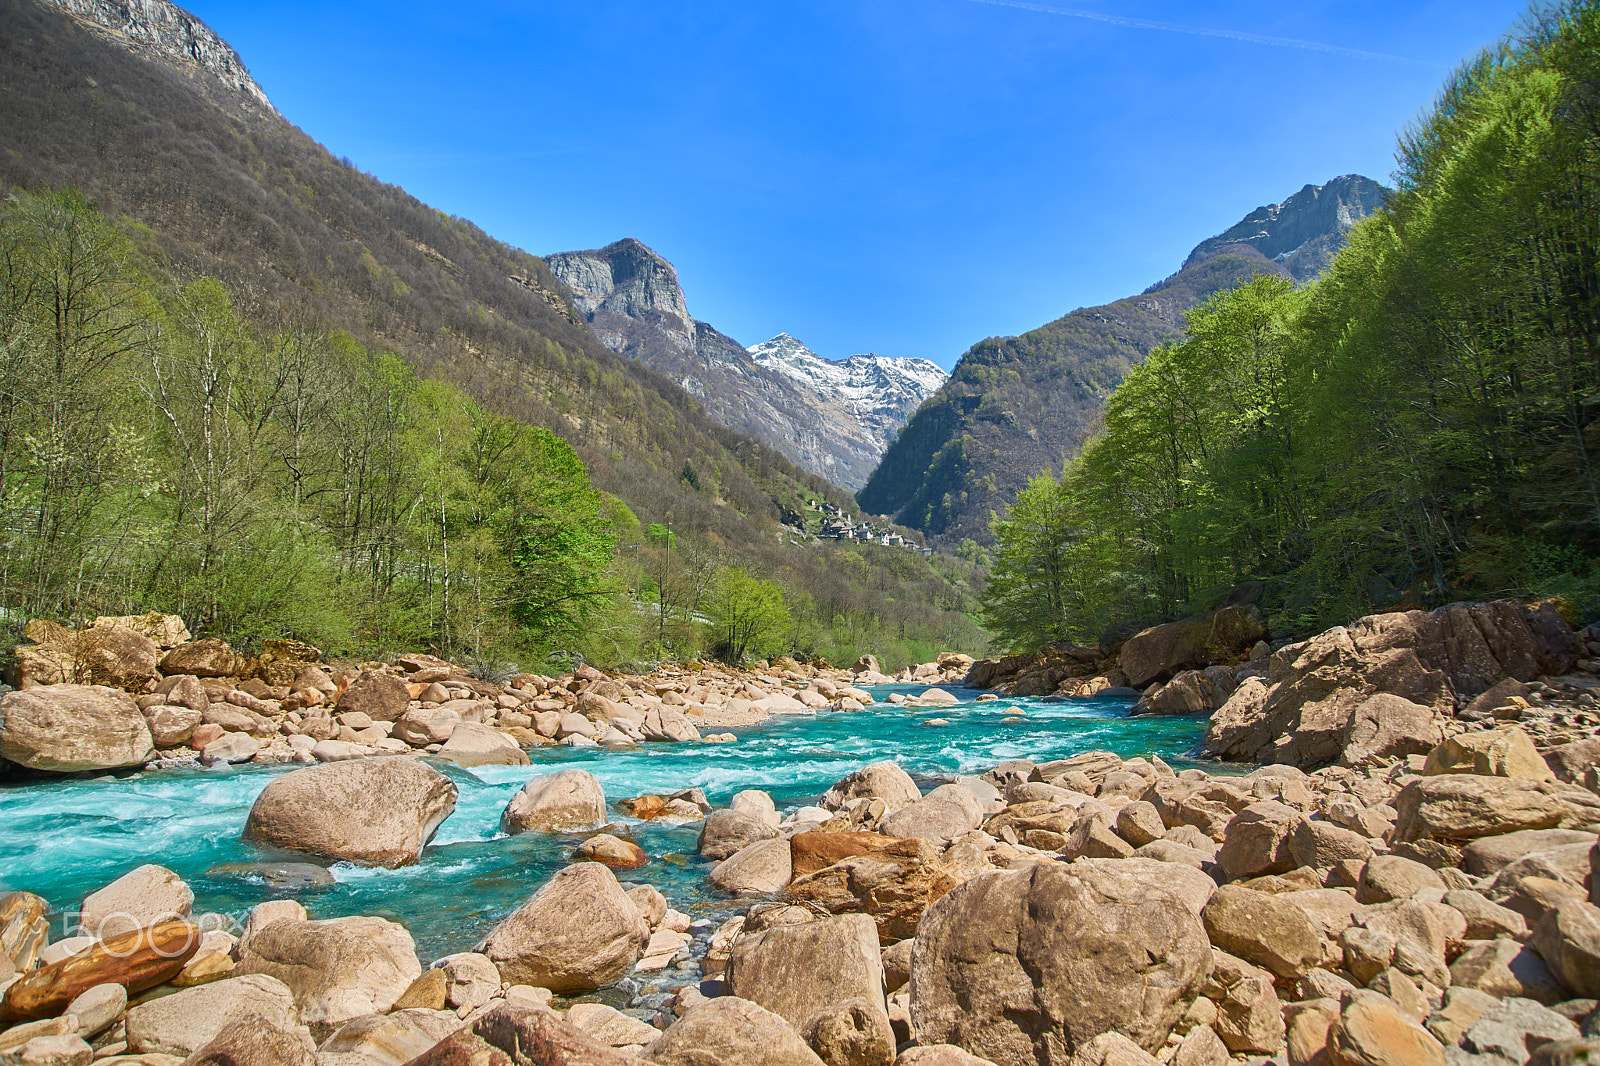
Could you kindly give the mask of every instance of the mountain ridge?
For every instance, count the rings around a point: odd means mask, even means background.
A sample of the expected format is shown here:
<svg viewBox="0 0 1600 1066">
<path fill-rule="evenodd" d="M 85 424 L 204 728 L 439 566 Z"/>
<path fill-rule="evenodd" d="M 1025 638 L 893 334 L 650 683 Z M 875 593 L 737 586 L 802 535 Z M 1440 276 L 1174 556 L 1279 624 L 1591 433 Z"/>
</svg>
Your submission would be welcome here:
<svg viewBox="0 0 1600 1066">
<path fill-rule="evenodd" d="M 670 377 L 699 400 L 716 420 L 762 439 L 802 467 L 851 491 L 862 486 L 896 433 L 946 376 L 928 360 L 855 355 L 843 360 L 825 360 L 785 333 L 748 348 L 692 315 L 673 264 L 635 238 L 625 238 L 599 249 L 554 253 L 544 257 L 597 338 L 608 347 Z"/>
<path fill-rule="evenodd" d="M 1278 204 L 1259 207 L 1223 233 L 1199 243 L 1177 272 L 1137 295 L 1094 307 L 1081 307 L 1019 336 L 985 338 L 962 355 L 945 384 L 921 406 L 888 449 L 856 499 L 863 509 L 924 533 L 933 541 L 950 547 L 968 538 L 987 543 L 989 514 L 1003 512 L 1032 476 L 1044 469 L 1060 470 L 1096 428 L 1103 403 L 1128 369 L 1156 345 L 1184 334 L 1184 313 L 1214 294 L 1264 272 L 1306 281 L 1327 267 L 1351 226 L 1382 202 L 1388 191 L 1369 178 L 1347 174 L 1320 186 L 1309 185 Z"/>
</svg>

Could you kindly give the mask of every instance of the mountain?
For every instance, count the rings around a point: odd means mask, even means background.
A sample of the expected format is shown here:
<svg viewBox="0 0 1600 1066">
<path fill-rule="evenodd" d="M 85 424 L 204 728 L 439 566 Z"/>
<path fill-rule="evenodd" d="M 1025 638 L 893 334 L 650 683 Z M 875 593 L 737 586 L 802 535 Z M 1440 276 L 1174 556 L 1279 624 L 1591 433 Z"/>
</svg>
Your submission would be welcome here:
<svg viewBox="0 0 1600 1066">
<path fill-rule="evenodd" d="M 714 419 L 763 440 L 806 469 L 852 491 L 863 486 L 890 441 L 924 399 L 944 381 L 945 372 L 927 360 L 858 355 L 841 361 L 825 360 L 785 334 L 748 349 L 710 325 L 692 318 L 674 266 L 642 243 L 630 237 L 597 250 L 558 253 L 544 258 L 597 338 L 610 349 L 646 364 L 697 397 Z"/>
<path fill-rule="evenodd" d="M 1214 294 L 1264 272 L 1308 282 L 1326 268 L 1352 226 L 1382 205 L 1389 191 L 1366 177 L 1346 175 L 1319 186 L 1308 186 L 1281 203 L 1258 208 L 1235 226 L 1197 246 L 1177 273 L 1135 296 L 1097 307 L 1081 308 L 1022 336 L 987 338 L 965 352 L 947 380 L 902 430 L 856 498 L 865 512 L 886 515 L 943 543 L 954 544 L 966 538 L 987 541 L 990 512 L 1003 512 L 1031 477 L 1046 468 L 1059 471 L 1096 427 L 1104 402 L 1129 368 L 1155 346 L 1184 332 L 1184 313 Z"/>
<path fill-rule="evenodd" d="M 903 551 L 881 565 L 871 554 L 866 577 L 829 565 L 830 545 L 796 544 L 782 524 L 813 500 L 854 511 L 851 496 L 760 441 L 718 422 L 674 380 L 601 344 L 546 262 L 361 171 L 316 142 L 274 110 L 233 49 L 186 12 L 163 0 L 8 0 L 0 5 L 0 192 L 76 189 L 123 229 L 144 268 L 156 279 L 215 277 L 261 329 L 345 330 L 369 348 L 393 352 L 424 373 L 457 385 L 489 412 L 547 428 L 573 444 L 597 487 L 626 503 L 641 523 L 668 522 L 686 545 L 702 545 L 724 563 L 775 576 L 814 594 L 819 610 L 887 615 L 892 601 L 895 627 L 971 624 L 933 604 L 971 609 L 970 589 L 956 589 L 938 559 Z M 759 367 L 740 345 L 725 339 L 725 352 L 799 395 L 801 388 Z"/>
</svg>

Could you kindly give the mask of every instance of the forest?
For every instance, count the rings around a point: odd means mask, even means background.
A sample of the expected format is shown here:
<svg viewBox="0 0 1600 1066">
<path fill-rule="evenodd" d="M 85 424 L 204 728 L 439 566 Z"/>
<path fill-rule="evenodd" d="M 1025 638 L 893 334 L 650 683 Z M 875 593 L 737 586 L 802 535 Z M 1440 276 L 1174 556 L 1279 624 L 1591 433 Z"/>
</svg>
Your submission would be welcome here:
<svg viewBox="0 0 1600 1066">
<path fill-rule="evenodd" d="M 1600 55 L 1600 7 L 1577 2 L 1531 15 L 1515 33 L 1455 71 L 1429 113 L 1400 137 L 1396 195 L 1355 230 L 1328 272 L 1305 288 L 1273 275 L 1244 280 L 1189 313 L 1186 339 L 1155 347 L 1109 397 L 1101 429 L 1059 474 L 1042 471 L 992 525 L 994 570 L 984 596 L 985 617 L 1002 643 L 1025 650 L 1064 640 L 1117 639 L 1143 623 L 1206 610 L 1243 582 L 1257 582 L 1275 636 L 1300 634 L 1380 609 L 1426 608 L 1474 597 L 1554 597 L 1576 621 L 1600 616 Z"/>
<path fill-rule="evenodd" d="M 425 647 L 485 665 L 581 655 L 609 663 L 709 652 L 736 660 L 778 654 L 846 656 L 872 643 L 943 639 L 892 608 L 921 581 L 941 585 L 934 563 L 908 552 L 897 575 L 890 560 L 816 549 L 812 568 L 753 565 L 747 553 L 719 551 L 717 530 L 692 511 L 643 528 L 628 504 L 595 488 L 575 448 L 550 430 L 489 412 L 457 385 L 421 373 L 405 359 L 308 318 L 279 314 L 270 332 L 244 313 L 227 287 L 212 277 L 181 278 L 138 254 L 139 224 L 109 220 L 78 193 L 11 196 L 0 208 L 0 605 L 11 628 L 34 616 L 66 620 L 155 609 L 180 614 L 198 630 L 250 646 L 275 636 L 295 636 L 344 653 Z M 699 475 L 687 461 L 677 477 L 719 493 L 724 470 Z M 979 631 L 959 613 L 972 605 L 947 596 L 946 609 L 968 626 L 947 636 L 971 641 Z M 843 572 L 833 581 L 808 571 L 830 565 Z"/>
</svg>

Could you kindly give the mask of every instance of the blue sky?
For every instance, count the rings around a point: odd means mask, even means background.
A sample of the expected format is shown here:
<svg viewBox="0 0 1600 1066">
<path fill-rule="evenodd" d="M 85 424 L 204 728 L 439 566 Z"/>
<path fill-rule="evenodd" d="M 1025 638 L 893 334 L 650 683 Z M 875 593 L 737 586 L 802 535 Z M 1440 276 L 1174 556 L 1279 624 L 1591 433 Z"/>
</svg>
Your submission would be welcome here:
<svg viewBox="0 0 1600 1066">
<path fill-rule="evenodd" d="M 1310 0 L 1297 4 L 1248 0 L 1199 5 L 1151 0 L 1027 3 L 1016 0 L 724 0 L 457 3 L 188 0 L 188 6 L 234 45 L 281 112 L 337 155 L 536 254 L 598 246 L 631 235 L 676 264 L 693 314 L 749 345 L 786 330 L 829 358 L 862 352 L 930 358 L 947 368 L 977 339 L 1026 331 L 1073 309 L 1133 294 L 1174 271 L 1192 246 L 1258 207 L 1345 172 L 1388 179 L 1397 132 L 1427 106 L 1451 67 L 1507 30 L 1526 9 L 1520 0 Z"/>
</svg>

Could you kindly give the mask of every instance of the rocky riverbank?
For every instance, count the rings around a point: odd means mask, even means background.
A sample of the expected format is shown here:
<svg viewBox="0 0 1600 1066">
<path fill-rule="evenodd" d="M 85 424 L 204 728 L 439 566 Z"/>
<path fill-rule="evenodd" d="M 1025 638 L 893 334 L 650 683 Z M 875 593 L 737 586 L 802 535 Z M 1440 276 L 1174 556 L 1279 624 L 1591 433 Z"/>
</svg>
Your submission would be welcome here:
<svg viewBox="0 0 1600 1066">
<path fill-rule="evenodd" d="M 781 660 L 752 668 L 664 666 L 647 675 L 612 677 L 585 665 L 560 678 L 526 673 L 494 682 L 432 655 L 401 655 L 386 663 L 326 664 L 318 649 L 298 641 L 267 641 L 261 654 L 244 656 L 217 638 L 194 640 L 177 617 L 153 615 L 98 619 L 78 632 L 49 623 L 29 624 L 30 643 L 17 648 L 11 679 L 18 689 L 0 698 L 0 758 L 35 771 L 76 772 L 129 768 L 333 762 L 379 755 L 432 755 L 464 766 L 528 764 L 526 749 L 549 745 L 629 747 L 650 742 L 732 742 L 738 730 L 774 715 L 862 709 L 874 700 L 861 686 L 889 682 L 869 655 L 848 670 Z M 916 670 L 935 683 L 963 676 L 972 659 L 953 655 Z"/>
<path fill-rule="evenodd" d="M 569 833 L 573 861 L 475 944 L 424 967 L 402 922 L 367 916 L 315 921 L 292 899 L 258 905 L 238 935 L 197 925 L 190 888 L 162 867 L 139 868 L 82 901 L 82 936 L 49 943 L 44 901 L 18 892 L 0 902 L 0 983 L 0 1058 L 30 1066 L 256 1064 L 371 1066 L 464 1061 L 593 1064 L 949 1066 L 1218 1066 L 1231 1061 L 1292 1064 L 1570 1063 L 1600 1054 L 1599 796 L 1543 761 L 1509 723 L 1382 766 L 1305 771 L 1275 764 L 1235 778 L 1097 751 L 1042 765 L 1018 759 L 922 793 L 897 764 L 875 763 L 840 780 L 812 806 L 780 814 L 765 793 L 748 790 L 714 811 L 699 794 L 630 797 L 615 804 L 635 816 L 697 821 L 708 878 L 744 912 L 720 925 L 680 913 L 654 887 L 617 878 L 646 859 L 609 820 L 612 805 L 590 775 L 574 768 L 531 778 L 504 810 L 507 833 Z M 389 864 L 411 862 L 454 805 L 450 780 L 416 760 L 384 758 L 303 768 L 276 779 L 255 804 L 245 834 L 320 857 Z"/>
</svg>

